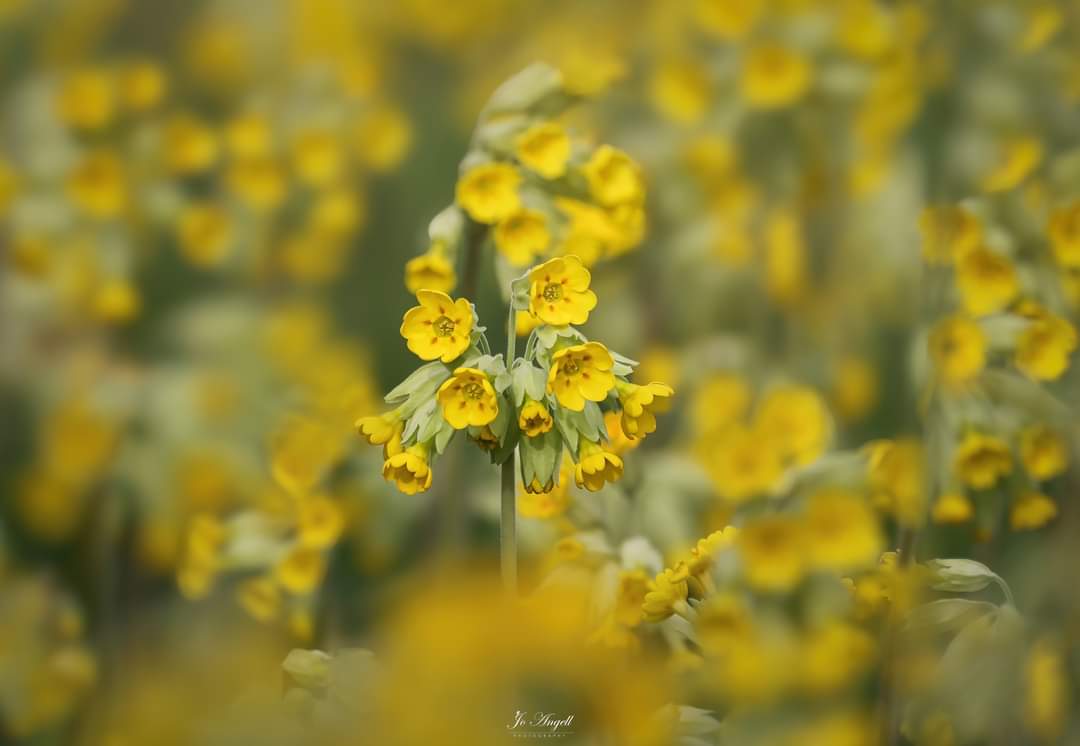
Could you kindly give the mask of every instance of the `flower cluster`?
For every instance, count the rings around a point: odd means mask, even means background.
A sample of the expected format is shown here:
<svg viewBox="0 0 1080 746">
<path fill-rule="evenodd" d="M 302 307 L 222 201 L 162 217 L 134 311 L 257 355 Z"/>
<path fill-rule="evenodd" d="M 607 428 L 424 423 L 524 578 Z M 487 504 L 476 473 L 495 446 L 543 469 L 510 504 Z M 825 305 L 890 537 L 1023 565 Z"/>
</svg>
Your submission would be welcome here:
<svg viewBox="0 0 1080 746">
<path fill-rule="evenodd" d="M 426 363 L 386 396 L 386 402 L 396 407 L 381 415 L 361 417 L 355 427 L 369 444 L 384 446 L 383 476 L 408 495 L 426 491 L 432 484 L 431 463 L 443 452 L 458 431 L 463 431 L 498 463 L 507 462 L 518 448 L 522 480 L 528 493 L 549 493 L 559 485 L 565 447 L 574 463 L 573 476 L 577 485 L 594 492 L 622 477 L 623 462 L 610 445 L 606 416 L 616 416 L 621 435 L 636 441 L 656 430 L 656 414 L 669 408 L 675 391 L 664 383 L 633 384 L 628 379 L 636 363 L 587 338 L 573 325 L 585 323 L 598 301 L 590 286 L 590 273 L 579 258 L 570 254 L 535 266 L 513 284 L 511 314 L 525 310 L 535 322 L 523 355 L 508 362 L 502 355 L 491 355 L 489 344 L 470 301 L 425 288 L 417 292 L 418 305 L 406 312 L 400 330 L 410 350 Z"/>
</svg>

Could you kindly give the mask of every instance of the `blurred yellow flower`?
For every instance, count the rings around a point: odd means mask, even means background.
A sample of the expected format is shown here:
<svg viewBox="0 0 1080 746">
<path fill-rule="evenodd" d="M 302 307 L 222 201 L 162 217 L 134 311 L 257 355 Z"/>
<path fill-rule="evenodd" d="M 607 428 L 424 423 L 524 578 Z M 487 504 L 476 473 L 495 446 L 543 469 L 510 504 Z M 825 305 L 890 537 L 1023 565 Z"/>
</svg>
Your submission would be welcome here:
<svg viewBox="0 0 1080 746">
<path fill-rule="evenodd" d="M 755 432 L 772 442 L 783 458 L 791 460 L 800 465 L 806 465 L 817 459 L 824 451 L 831 435 L 832 426 L 827 408 L 820 394 L 806 386 L 781 386 L 769 391 L 759 405 L 755 419 Z"/>
<path fill-rule="evenodd" d="M 876 368 L 868 361 L 859 357 L 845 356 L 838 361 L 835 369 L 832 396 L 835 410 L 840 417 L 849 422 L 858 422 L 871 412 L 878 400 L 878 376 Z"/>
<path fill-rule="evenodd" d="M 146 112 L 156 107 L 164 98 L 167 86 L 165 71 L 156 63 L 145 61 L 134 63 L 124 68 L 118 75 L 117 86 L 120 100 L 128 110 L 139 113 Z"/>
<path fill-rule="evenodd" d="M 1058 263 L 1064 267 L 1073 268 L 1080 268 L 1080 199 L 1065 206 L 1055 209 L 1051 214 L 1048 226 L 1048 232 L 1051 248 L 1054 256 Z"/>
<path fill-rule="evenodd" d="M 549 121 L 535 123 L 515 139 L 516 157 L 525 167 L 547 179 L 558 179 L 565 173 L 571 150 L 571 143 L 564 127 L 556 122 Z"/>
<path fill-rule="evenodd" d="M 459 430 L 470 426 L 479 427 L 490 424 L 497 417 L 499 405 L 494 388 L 486 373 L 478 369 L 460 367 L 438 388 L 437 399 L 444 417 L 451 426 Z"/>
<path fill-rule="evenodd" d="M 740 425 L 733 424 L 717 434 L 706 443 L 702 453 L 705 468 L 713 479 L 717 492 L 721 498 L 734 502 L 739 502 L 767 493 L 777 482 L 784 473 L 783 458 L 775 443 L 755 431 Z"/>
<path fill-rule="evenodd" d="M 322 581 L 326 570 L 326 561 L 322 552 L 313 549 L 297 546 L 286 554 L 280 562 L 274 567 L 274 576 L 278 584 L 289 593 L 296 595 L 307 595 L 313 592 Z"/>
<path fill-rule="evenodd" d="M 919 225 L 922 237 L 922 255 L 927 262 L 938 264 L 950 264 L 964 256 L 981 245 L 983 238 L 982 226 L 978 218 L 963 207 L 951 205 L 926 207 L 920 216 Z"/>
<path fill-rule="evenodd" d="M 357 157 L 360 163 L 377 172 L 389 171 L 399 165 L 409 151 L 412 143 L 412 126 L 407 116 L 396 108 L 384 105 L 363 116 L 354 128 L 353 135 Z"/>
<path fill-rule="evenodd" d="M 660 64 L 654 73 L 649 85 L 650 98 L 658 110 L 673 121 L 689 124 L 700 121 L 706 112 L 711 101 L 714 85 L 705 66 L 690 60 L 670 60 Z"/>
<path fill-rule="evenodd" d="M 528 437 L 536 437 L 551 430 L 553 426 L 553 420 L 551 415 L 544 403 L 527 398 L 520 410 L 518 421 L 519 429 Z"/>
<path fill-rule="evenodd" d="M 313 129 L 299 133 L 292 144 L 292 160 L 294 170 L 299 181 L 311 187 L 325 187 L 339 181 L 346 167 L 344 148 L 336 135 L 330 131 Z"/>
<path fill-rule="evenodd" d="M 1068 448 L 1065 440 L 1059 432 L 1044 425 L 1032 425 L 1021 431 L 1019 438 L 1019 448 L 1022 462 L 1027 473 L 1035 479 L 1042 481 L 1050 479 L 1064 472 L 1068 465 Z"/>
<path fill-rule="evenodd" d="M 810 62 L 798 52 L 778 44 L 763 44 L 751 48 L 745 52 L 740 81 L 740 86 L 743 97 L 752 108 L 773 109 L 789 106 L 802 98 L 811 86 L 813 72 Z"/>
<path fill-rule="evenodd" d="M 762 16 L 766 5 L 765 0 L 694 0 L 695 17 L 705 32 L 725 41 L 736 41 L 745 38 Z"/>
<path fill-rule="evenodd" d="M 1029 491 L 1022 494 L 1014 500 L 1010 508 L 1009 517 L 1010 527 L 1015 530 L 1034 530 L 1042 527 L 1057 516 L 1058 512 L 1056 503 L 1044 494 Z"/>
<path fill-rule="evenodd" d="M 591 492 L 595 492 L 601 489 L 605 483 L 614 483 L 621 478 L 623 470 L 623 462 L 618 456 L 604 448 L 600 443 L 589 441 L 582 436 L 579 441 L 578 454 L 578 462 L 575 468 L 575 481 L 578 487 L 583 487 Z"/>
<path fill-rule="evenodd" d="M 743 378 L 735 374 L 719 373 L 706 378 L 694 394 L 691 404 L 691 411 L 696 431 L 701 435 L 714 434 L 723 430 L 742 419 L 748 411 L 751 399 L 750 388 Z"/>
<path fill-rule="evenodd" d="M 137 317 L 142 307 L 142 298 L 137 288 L 127 278 L 111 278 L 104 281 L 98 288 L 94 295 L 92 309 L 95 316 L 106 323 L 125 323 Z"/>
<path fill-rule="evenodd" d="M 1071 691 L 1067 660 L 1057 645 L 1049 639 L 1042 639 L 1033 644 L 1023 667 L 1024 698 L 1023 707 L 1024 722 L 1036 735 L 1047 743 L 1057 741 L 1060 737 L 1066 724 L 1070 707 Z"/>
<path fill-rule="evenodd" d="M 1007 443 L 994 436 L 972 430 L 966 433 L 957 447 L 954 457 L 954 470 L 965 484 L 977 489 L 986 489 L 995 485 L 1000 477 L 1008 475 L 1012 470 L 1012 459 Z"/>
<path fill-rule="evenodd" d="M 529 272 L 530 292 L 530 312 L 543 323 L 558 326 L 570 324 L 583 324 L 587 320 L 589 312 L 595 308 L 597 301 L 596 295 L 589 287 L 591 276 L 578 257 L 572 256 L 557 257 L 535 267 Z"/>
<path fill-rule="evenodd" d="M 665 412 L 671 407 L 674 390 L 666 384 L 655 382 L 643 385 L 637 385 L 616 379 L 615 386 L 622 408 L 622 431 L 631 439 L 642 438 L 656 430 L 656 414 Z"/>
<path fill-rule="evenodd" d="M 589 186 L 590 193 L 597 202 L 608 207 L 630 203 L 639 203 L 644 200 L 645 188 L 640 168 L 626 153 L 609 145 L 603 145 L 595 150 L 582 169 Z"/>
<path fill-rule="evenodd" d="M 267 157 L 271 152 L 273 145 L 273 136 L 270 124 L 264 116 L 254 113 L 246 113 L 237 116 L 227 122 L 224 129 L 224 141 L 231 155 L 239 159 L 259 159 Z"/>
<path fill-rule="evenodd" d="M 736 543 L 747 583 L 759 591 L 783 593 L 792 590 L 802 579 L 805 571 L 806 543 L 803 524 L 791 517 L 782 515 L 773 515 L 758 518 L 748 522 L 738 534 Z"/>
<path fill-rule="evenodd" d="M 86 154 L 75 167 L 68 178 L 67 187 L 69 196 L 78 207 L 92 217 L 102 219 L 114 218 L 120 216 L 128 206 L 129 189 L 124 167 L 119 157 L 112 150 L 98 150 Z"/>
<path fill-rule="evenodd" d="M 269 212 L 280 206 L 288 191 L 288 182 L 284 170 L 277 161 L 269 157 L 241 159 L 231 164 L 226 172 L 225 181 L 229 189 L 248 207 L 258 212 Z"/>
<path fill-rule="evenodd" d="M 947 492 L 939 497 L 931 511 L 932 520 L 938 524 L 956 524 L 969 522 L 974 515 L 974 506 L 969 498 L 963 492 Z"/>
<path fill-rule="evenodd" d="M 516 211 L 520 205 L 520 199 L 517 192 L 521 179 L 519 172 L 511 165 L 504 163 L 489 163 L 472 167 L 458 181 L 456 189 L 456 198 L 459 205 L 477 222 L 487 224 L 495 223 L 506 218 Z"/>
<path fill-rule="evenodd" d="M 800 220 L 793 210 L 786 208 L 777 208 L 769 212 L 764 229 L 764 252 L 765 286 L 770 298 L 778 303 L 787 305 L 798 303 L 805 295 L 807 279 L 807 249 Z"/>
<path fill-rule="evenodd" d="M 208 202 L 189 205 L 179 216 L 177 228 L 180 249 L 183 256 L 196 266 L 205 267 L 217 266 L 225 260 L 232 245 L 233 235 L 232 222 L 228 213 L 217 204 Z"/>
<path fill-rule="evenodd" d="M 687 580 L 689 576 L 688 569 L 685 564 L 680 563 L 676 567 L 664 569 L 648 584 L 642 607 L 643 619 L 648 622 L 660 622 L 677 612 L 677 607 L 686 602 L 688 591 Z"/>
<path fill-rule="evenodd" d="M 1026 375 L 1035 380 L 1056 380 L 1068 369 L 1070 357 L 1077 347 L 1078 339 L 1075 327 L 1066 319 L 1048 314 L 1042 314 L 1032 320 L 1021 333 L 1017 343 L 1015 358 L 1016 366 Z"/>
<path fill-rule="evenodd" d="M 928 344 L 931 359 L 941 379 L 946 385 L 955 386 L 969 383 L 979 376 L 986 364 L 987 344 L 986 337 L 979 325 L 971 319 L 961 316 L 954 316 L 939 321 L 930 332 Z"/>
<path fill-rule="evenodd" d="M 299 543 L 303 546 L 314 549 L 327 549 L 334 545 L 341 536 L 345 526 L 345 516 L 337 502 L 323 495 L 315 495 L 308 497 L 301 497 L 297 507 L 297 527 Z"/>
<path fill-rule="evenodd" d="M 839 572 L 850 571 L 875 564 L 881 552 L 883 540 L 877 517 L 865 497 L 855 493 L 841 490 L 825 490 L 814 494 L 808 500 L 806 510 L 806 536 L 808 561 L 815 568 Z"/>
<path fill-rule="evenodd" d="M 281 608 L 281 597 L 280 590 L 273 577 L 254 577 L 242 583 L 237 590 L 237 597 L 240 604 L 255 620 L 262 622 L 269 622 L 277 617 Z"/>
<path fill-rule="evenodd" d="M 614 386 L 615 380 L 612 370 L 614 361 L 606 347 L 598 341 L 562 348 L 553 355 L 547 383 L 547 392 L 554 395 L 561 406 L 574 411 L 583 411 L 586 400 L 596 402 L 603 401 Z"/>
<path fill-rule="evenodd" d="M 320 422 L 310 417 L 290 416 L 274 434 L 270 442 L 271 471 L 276 481 L 286 490 L 293 494 L 304 494 L 316 485 L 327 470 L 340 456 L 343 446 L 341 438 Z"/>
<path fill-rule="evenodd" d="M 547 220 L 543 213 L 527 208 L 523 208 L 509 215 L 497 224 L 494 230 L 495 245 L 502 255 L 512 264 L 519 267 L 531 264 L 534 257 L 544 252 L 550 242 L 550 235 L 547 226 Z"/>
<path fill-rule="evenodd" d="M 410 292 L 415 294 L 424 289 L 446 293 L 454 289 L 457 279 L 452 263 L 447 258 L 443 246 L 435 241 L 427 252 L 408 261 L 405 268 L 405 285 Z"/>
<path fill-rule="evenodd" d="M 422 360 L 429 361 L 438 359 L 447 364 L 460 356 L 470 347 L 474 320 L 472 305 L 467 299 L 461 298 L 454 300 L 443 292 L 421 288 L 416 295 L 419 305 L 406 311 L 399 332 L 407 341 L 408 348 Z"/>
<path fill-rule="evenodd" d="M 958 260 L 956 281 L 964 309 L 973 316 L 981 316 L 1001 310 L 1016 298 L 1020 289 L 1018 276 L 1012 262 L 984 247 L 979 247 L 968 252 Z"/>
<path fill-rule="evenodd" d="M 174 172 L 181 175 L 189 175 L 201 173 L 213 166 L 217 160 L 219 148 L 217 136 L 209 126 L 194 116 L 184 114 L 174 116 L 165 126 L 162 145 L 167 167 Z"/>
<path fill-rule="evenodd" d="M 104 70 L 87 68 L 76 72 L 68 77 L 62 82 L 57 101 L 58 115 L 64 123 L 74 128 L 84 130 L 98 130 L 107 126 L 112 122 L 115 111 L 115 93 L 111 76 Z"/>
<path fill-rule="evenodd" d="M 1018 186 L 1041 164 L 1043 156 L 1043 146 L 1039 140 L 1031 136 L 1018 136 L 1003 142 L 999 148 L 998 162 L 982 177 L 981 188 L 987 192 L 1001 192 L 1010 190 Z"/>
</svg>

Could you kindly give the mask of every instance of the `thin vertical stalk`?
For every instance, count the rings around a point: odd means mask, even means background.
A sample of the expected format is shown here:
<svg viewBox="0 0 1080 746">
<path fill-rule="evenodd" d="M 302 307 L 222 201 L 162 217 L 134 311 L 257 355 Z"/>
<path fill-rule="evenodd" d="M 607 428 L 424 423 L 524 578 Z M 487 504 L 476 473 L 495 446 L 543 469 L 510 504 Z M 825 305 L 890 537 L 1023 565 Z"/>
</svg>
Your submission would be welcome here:
<svg viewBox="0 0 1080 746">
<path fill-rule="evenodd" d="M 516 447 L 501 468 L 500 561 L 501 575 L 507 595 L 513 597 L 517 591 L 516 509 L 516 484 L 515 475 Z M 506 352 L 506 367 L 511 369 L 516 354 L 516 337 L 515 310 L 511 302 L 508 312 Z"/>
</svg>

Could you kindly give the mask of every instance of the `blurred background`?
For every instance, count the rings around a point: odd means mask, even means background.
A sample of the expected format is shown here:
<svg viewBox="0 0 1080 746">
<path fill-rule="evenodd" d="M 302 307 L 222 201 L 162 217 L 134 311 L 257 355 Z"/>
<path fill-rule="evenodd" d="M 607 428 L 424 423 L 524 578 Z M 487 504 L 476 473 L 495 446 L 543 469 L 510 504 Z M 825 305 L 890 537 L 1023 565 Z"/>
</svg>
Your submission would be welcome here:
<svg viewBox="0 0 1080 746">
<path fill-rule="evenodd" d="M 1070 575 L 1076 554 L 1076 316 L 1080 293 L 1080 4 L 1031 0 L 546 0 L 0 0 L 0 743 L 81 744 L 308 742 L 503 744 L 517 712 L 574 715 L 567 743 L 1002 744 L 1074 742 L 1077 606 Z M 499 481 L 486 455 L 459 437 L 436 463 L 431 490 L 406 496 L 382 478 L 382 457 L 355 435 L 354 421 L 387 410 L 382 396 L 418 366 L 398 330 L 420 287 L 471 299 L 496 351 L 503 349 L 509 281 L 545 258 L 573 253 L 588 264 L 599 303 L 583 331 L 639 362 L 633 380 L 673 385 L 676 405 L 644 442 L 607 423 L 611 449 L 626 461 L 621 480 L 593 494 L 573 486 L 572 469 L 549 495 L 518 495 L 523 605 L 506 604 L 497 582 Z M 441 244 L 431 220 L 453 202 L 463 174 L 488 147 L 474 128 L 498 86 L 535 62 L 550 65 L 564 106 L 526 118 L 560 125 L 571 142 L 565 179 L 540 180 L 535 192 L 558 227 L 523 257 L 470 223 L 476 251 Z M 594 159 L 610 145 L 644 187 L 629 206 L 596 196 Z M 940 557 L 975 560 L 977 565 L 933 565 Z"/>
</svg>

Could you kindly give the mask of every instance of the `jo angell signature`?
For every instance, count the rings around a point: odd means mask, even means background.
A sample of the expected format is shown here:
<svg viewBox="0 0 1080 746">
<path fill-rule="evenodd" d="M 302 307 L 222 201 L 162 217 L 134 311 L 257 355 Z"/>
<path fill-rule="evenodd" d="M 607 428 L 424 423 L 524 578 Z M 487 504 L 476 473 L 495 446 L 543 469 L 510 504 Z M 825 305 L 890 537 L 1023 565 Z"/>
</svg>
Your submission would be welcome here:
<svg viewBox="0 0 1080 746">
<path fill-rule="evenodd" d="M 571 727 L 574 719 L 573 714 L 562 717 L 553 713 L 547 713 L 539 712 L 530 714 L 523 711 L 516 711 L 512 722 L 506 726 L 508 730 L 531 729 L 549 729 L 552 733 Z"/>
</svg>

